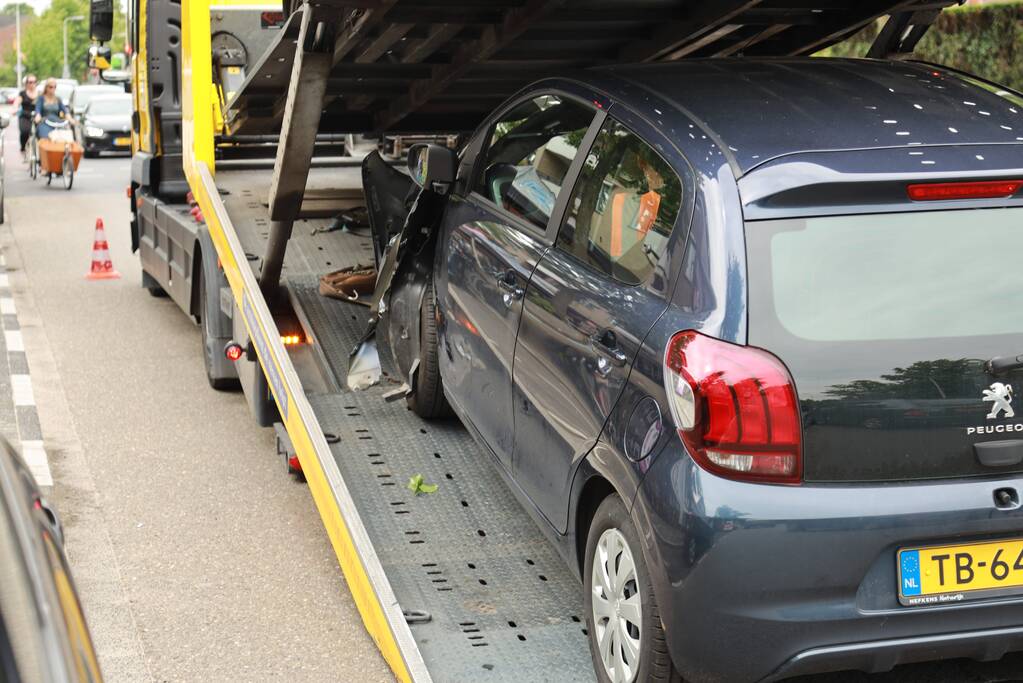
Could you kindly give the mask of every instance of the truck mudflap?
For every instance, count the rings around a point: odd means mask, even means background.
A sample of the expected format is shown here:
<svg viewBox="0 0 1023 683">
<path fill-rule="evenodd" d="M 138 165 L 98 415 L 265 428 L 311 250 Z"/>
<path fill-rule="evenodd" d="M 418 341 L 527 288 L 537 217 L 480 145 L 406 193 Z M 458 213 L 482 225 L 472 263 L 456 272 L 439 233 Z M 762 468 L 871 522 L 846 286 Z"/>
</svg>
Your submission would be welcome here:
<svg viewBox="0 0 1023 683">
<path fill-rule="evenodd" d="M 259 355 L 261 364 L 324 525 L 365 626 L 397 678 L 403 681 L 431 681 L 429 673 L 347 487 L 293 366 L 215 185 L 212 175 L 204 163 L 192 163 L 187 167 L 190 186 L 201 208 L 236 303 Z"/>
</svg>

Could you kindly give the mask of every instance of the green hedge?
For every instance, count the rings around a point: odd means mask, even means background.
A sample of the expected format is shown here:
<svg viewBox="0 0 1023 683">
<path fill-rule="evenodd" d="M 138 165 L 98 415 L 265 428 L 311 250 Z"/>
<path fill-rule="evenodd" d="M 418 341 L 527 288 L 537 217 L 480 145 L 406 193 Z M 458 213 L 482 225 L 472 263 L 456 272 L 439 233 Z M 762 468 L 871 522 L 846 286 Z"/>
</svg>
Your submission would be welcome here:
<svg viewBox="0 0 1023 683">
<path fill-rule="evenodd" d="M 948 65 L 974 74 L 1023 92 L 1023 3 L 1014 3 L 958 7 L 944 11 L 917 46 L 913 58 Z M 865 55 L 883 23 L 879 22 L 869 26 L 851 38 L 819 53 L 824 56 L 861 57 Z"/>
</svg>

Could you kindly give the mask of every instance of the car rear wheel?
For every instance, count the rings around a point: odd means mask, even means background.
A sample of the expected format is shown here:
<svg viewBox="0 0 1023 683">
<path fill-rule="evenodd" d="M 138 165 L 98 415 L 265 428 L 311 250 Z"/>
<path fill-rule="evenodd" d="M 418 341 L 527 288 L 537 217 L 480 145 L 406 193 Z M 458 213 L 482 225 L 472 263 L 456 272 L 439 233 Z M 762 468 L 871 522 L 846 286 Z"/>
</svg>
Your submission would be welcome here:
<svg viewBox="0 0 1023 683">
<path fill-rule="evenodd" d="M 682 681 L 674 669 L 669 655 L 658 609 L 636 529 L 621 499 L 613 494 L 604 499 L 596 511 L 588 532 L 584 571 L 586 615 L 591 656 L 598 679 L 603 683 L 632 683 L 636 681 Z"/>
<path fill-rule="evenodd" d="M 444 395 L 439 367 L 438 319 L 434 286 L 431 278 L 426 288 L 420 313 L 420 344 L 419 363 L 415 379 L 415 390 L 407 399 L 407 404 L 412 411 L 421 417 L 431 419 L 450 416 L 452 411 Z"/>
</svg>

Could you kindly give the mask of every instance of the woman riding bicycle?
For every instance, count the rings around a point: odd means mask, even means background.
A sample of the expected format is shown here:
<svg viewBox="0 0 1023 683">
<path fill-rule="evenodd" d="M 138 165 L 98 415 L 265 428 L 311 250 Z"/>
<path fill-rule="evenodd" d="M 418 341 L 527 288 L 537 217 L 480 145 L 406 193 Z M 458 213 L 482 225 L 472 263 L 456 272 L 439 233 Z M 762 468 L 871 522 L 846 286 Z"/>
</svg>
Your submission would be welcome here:
<svg viewBox="0 0 1023 683">
<path fill-rule="evenodd" d="M 71 121 L 68 109 L 56 93 L 57 84 L 55 78 L 48 78 L 41 96 L 37 98 L 34 120 L 36 124 L 36 139 L 47 139 L 55 127 L 53 123 L 62 120 Z"/>
<path fill-rule="evenodd" d="M 24 159 L 26 153 L 26 146 L 31 136 L 32 121 L 36 108 L 36 104 L 40 93 L 37 88 L 37 77 L 33 74 L 28 74 L 25 79 L 24 88 L 19 94 L 15 102 L 15 108 L 18 112 L 18 118 L 20 138 L 20 149 Z"/>
</svg>

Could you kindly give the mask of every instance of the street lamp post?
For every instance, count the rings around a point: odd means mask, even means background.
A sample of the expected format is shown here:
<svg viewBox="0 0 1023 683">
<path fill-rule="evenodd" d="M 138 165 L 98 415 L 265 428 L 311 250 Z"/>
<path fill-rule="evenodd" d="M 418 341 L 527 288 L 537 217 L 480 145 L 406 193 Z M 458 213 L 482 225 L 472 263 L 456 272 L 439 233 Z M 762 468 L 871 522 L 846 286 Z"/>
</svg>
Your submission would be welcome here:
<svg viewBox="0 0 1023 683">
<path fill-rule="evenodd" d="M 20 88 L 22 87 L 22 65 L 20 37 L 21 37 L 20 22 L 20 7 L 21 3 L 17 2 L 15 6 L 16 20 L 16 77 L 17 81 L 16 85 Z"/>
<path fill-rule="evenodd" d="M 64 18 L 63 23 L 63 69 L 62 78 L 69 79 L 71 76 L 68 59 L 68 21 L 83 21 L 85 16 L 77 15 Z"/>
</svg>

